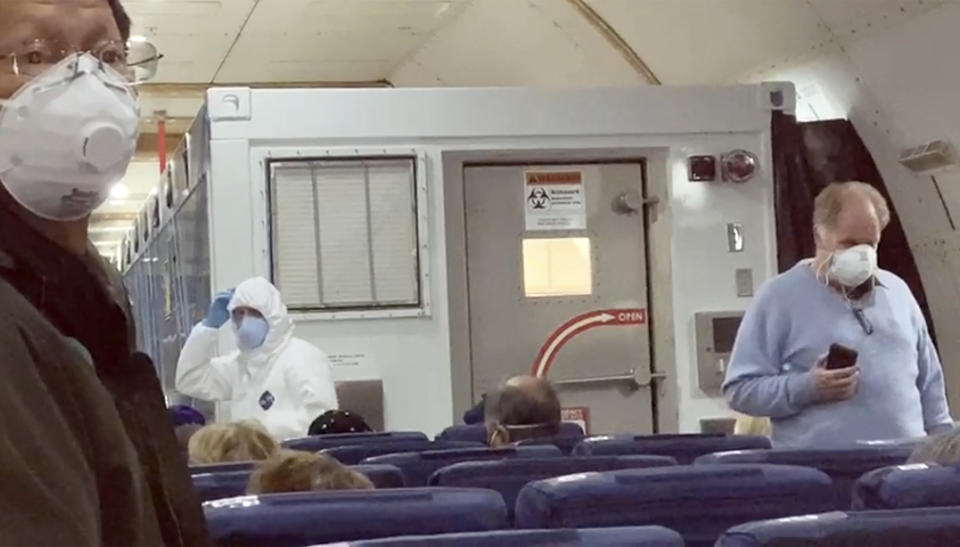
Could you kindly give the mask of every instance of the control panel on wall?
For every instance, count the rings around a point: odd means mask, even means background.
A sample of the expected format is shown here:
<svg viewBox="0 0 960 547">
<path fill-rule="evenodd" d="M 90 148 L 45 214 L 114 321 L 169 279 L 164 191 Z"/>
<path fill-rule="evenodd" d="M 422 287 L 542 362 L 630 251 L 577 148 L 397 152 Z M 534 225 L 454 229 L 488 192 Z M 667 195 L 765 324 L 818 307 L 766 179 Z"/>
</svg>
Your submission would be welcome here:
<svg viewBox="0 0 960 547">
<path fill-rule="evenodd" d="M 721 388 L 739 327 L 743 317 L 743 311 L 726 311 L 724 312 L 699 312 L 695 314 L 695 328 L 697 349 L 698 383 L 701 390 L 708 393 L 719 393 Z"/>
</svg>

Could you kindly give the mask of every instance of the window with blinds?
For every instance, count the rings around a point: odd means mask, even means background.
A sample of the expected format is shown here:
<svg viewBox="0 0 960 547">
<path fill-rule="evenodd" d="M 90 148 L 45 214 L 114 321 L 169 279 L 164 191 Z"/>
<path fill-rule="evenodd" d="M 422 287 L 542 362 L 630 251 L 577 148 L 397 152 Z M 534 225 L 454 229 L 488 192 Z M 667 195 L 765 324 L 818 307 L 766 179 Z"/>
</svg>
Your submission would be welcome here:
<svg viewBox="0 0 960 547">
<path fill-rule="evenodd" d="M 330 310 L 416 307 L 420 305 L 415 158 L 390 158 L 389 159 L 280 161 L 271 164 L 271 226 L 274 281 L 282 293 L 288 307 L 295 310 Z"/>
</svg>

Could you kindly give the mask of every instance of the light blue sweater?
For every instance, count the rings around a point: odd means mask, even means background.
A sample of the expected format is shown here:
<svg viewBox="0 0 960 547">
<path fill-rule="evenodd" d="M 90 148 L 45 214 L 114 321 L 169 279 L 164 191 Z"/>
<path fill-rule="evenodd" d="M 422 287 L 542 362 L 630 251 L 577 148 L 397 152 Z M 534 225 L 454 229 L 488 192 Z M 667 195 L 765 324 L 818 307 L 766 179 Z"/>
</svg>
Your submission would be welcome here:
<svg viewBox="0 0 960 547">
<path fill-rule="evenodd" d="M 772 442 L 779 446 L 809 447 L 841 444 L 856 441 L 916 437 L 948 430 L 952 427 L 939 358 L 930 338 L 923 315 L 906 283 L 891 272 L 879 271 L 875 288 L 862 302 L 863 312 L 874 333 L 867 334 L 850 305 L 839 293 L 817 280 L 809 261 L 803 261 L 763 286 L 745 315 L 736 340 L 723 389 L 730 407 L 748 415 L 771 417 L 773 426 Z M 814 403 L 813 381 L 809 371 L 834 342 L 859 351 L 860 376 L 857 393 L 849 400 L 821 404 Z"/>
</svg>

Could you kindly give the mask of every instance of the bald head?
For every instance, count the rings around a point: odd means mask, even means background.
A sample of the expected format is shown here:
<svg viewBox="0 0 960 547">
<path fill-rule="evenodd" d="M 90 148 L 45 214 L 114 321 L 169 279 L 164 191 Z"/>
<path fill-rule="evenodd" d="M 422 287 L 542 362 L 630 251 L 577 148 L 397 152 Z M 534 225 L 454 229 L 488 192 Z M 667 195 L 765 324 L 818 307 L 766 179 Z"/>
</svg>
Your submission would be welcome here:
<svg viewBox="0 0 960 547">
<path fill-rule="evenodd" d="M 498 391 L 488 398 L 485 410 L 487 424 L 491 433 L 500 433 L 501 444 L 531 438 L 552 436 L 558 434 L 560 419 L 560 403 L 556 393 L 551 384 L 546 379 L 529 376 L 517 376 L 507 381 Z"/>
<path fill-rule="evenodd" d="M 886 200 L 874 187 L 862 182 L 833 183 L 825 189 L 816 197 L 813 222 L 818 254 L 824 256 L 833 252 L 864 244 L 878 247 L 882 230 L 886 227 L 890 219 L 890 212 Z"/>
</svg>

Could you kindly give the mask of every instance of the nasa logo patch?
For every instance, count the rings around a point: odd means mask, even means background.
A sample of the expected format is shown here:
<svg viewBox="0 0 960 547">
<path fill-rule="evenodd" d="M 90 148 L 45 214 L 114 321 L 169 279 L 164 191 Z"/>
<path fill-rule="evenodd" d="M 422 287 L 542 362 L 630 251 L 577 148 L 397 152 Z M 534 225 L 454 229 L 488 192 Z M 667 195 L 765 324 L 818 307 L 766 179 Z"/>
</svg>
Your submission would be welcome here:
<svg viewBox="0 0 960 547">
<path fill-rule="evenodd" d="M 275 398 L 269 391 L 265 391 L 259 398 L 259 404 L 261 408 L 265 411 L 271 408 L 275 402 Z"/>
</svg>

